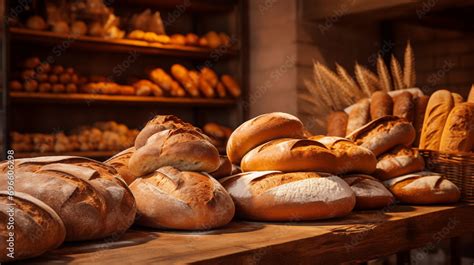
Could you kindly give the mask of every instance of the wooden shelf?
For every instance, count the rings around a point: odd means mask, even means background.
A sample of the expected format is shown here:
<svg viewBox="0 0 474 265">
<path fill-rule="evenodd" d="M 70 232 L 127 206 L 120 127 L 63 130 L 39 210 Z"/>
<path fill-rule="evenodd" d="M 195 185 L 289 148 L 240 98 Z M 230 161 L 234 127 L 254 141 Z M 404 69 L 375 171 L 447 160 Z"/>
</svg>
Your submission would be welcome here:
<svg viewBox="0 0 474 265">
<path fill-rule="evenodd" d="M 193 12 L 227 12 L 232 11 L 236 1 L 234 0 L 195 0 L 162 0 L 158 1 L 154 0 L 118 0 L 117 3 L 121 4 L 137 6 L 145 6 L 148 8 L 175 9 Z"/>
<path fill-rule="evenodd" d="M 280 223 L 235 221 L 223 228 L 204 232 L 176 231 L 167 231 L 134 227 L 128 231 L 121 237 L 85 242 L 69 243 L 38 258 L 22 261 L 23 264 L 108 264 L 125 263 L 136 264 L 263 264 L 338 264 L 351 261 L 361 262 L 430 244 L 436 245 L 440 241 L 474 232 L 474 204 L 461 204 L 446 206 L 413 206 L 399 205 L 372 211 L 355 211 L 347 217 L 313 222 L 298 222 Z"/>
<path fill-rule="evenodd" d="M 74 151 L 72 152 L 44 152 L 46 153 L 38 152 L 25 152 L 15 153 L 15 158 L 26 158 L 42 156 L 56 156 L 61 155 L 74 156 L 78 156 L 92 158 L 107 158 L 111 157 L 121 151 Z"/>
<path fill-rule="evenodd" d="M 133 51 L 141 54 L 152 55 L 159 55 L 176 57 L 204 59 L 210 58 L 213 49 L 198 47 L 178 45 L 151 43 L 145 41 L 124 39 L 108 39 L 96 37 L 67 35 L 46 31 L 38 31 L 21 28 L 11 28 L 10 33 L 13 40 L 25 41 L 29 43 L 33 42 L 39 44 L 46 46 L 53 46 L 58 44 L 67 42 L 70 47 L 84 50 L 121 53 L 126 53 Z M 227 58 L 238 55 L 239 51 L 233 47 L 228 49 L 220 49 L 218 54 L 223 54 L 221 58 Z"/>
<path fill-rule="evenodd" d="M 213 107 L 232 106 L 237 104 L 237 100 L 233 99 L 218 99 L 196 98 L 185 98 L 163 97 L 126 96 L 114 95 L 84 94 L 65 94 L 18 92 L 10 92 L 10 98 L 15 102 L 44 103 L 73 104 L 82 103 L 88 104 L 103 103 L 132 104 L 134 105 L 141 104 L 172 105 L 177 105 L 190 107 L 199 106 Z"/>
</svg>

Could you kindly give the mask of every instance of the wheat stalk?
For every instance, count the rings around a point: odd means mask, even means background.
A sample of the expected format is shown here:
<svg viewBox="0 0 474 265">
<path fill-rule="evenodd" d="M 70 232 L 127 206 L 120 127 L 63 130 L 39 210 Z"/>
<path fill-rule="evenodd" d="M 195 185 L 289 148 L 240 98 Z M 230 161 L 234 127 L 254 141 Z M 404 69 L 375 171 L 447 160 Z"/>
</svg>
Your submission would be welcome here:
<svg viewBox="0 0 474 265">
<path fill-rule="evenodd" d="M 355 69 L 355 75 L 360 87 L 361 87 L 365 97 L 370 97 L 371 93 L 371 90 L 369 81 L 364 73 L 363 67 L 356 62 Z"/>
<path fill-rule="evenodd" d="M 350 105 L 355 103 L 354 96 L 351 92 L 351 88 L 347 86 L 345 82 L 340 79 L 337 74 L 329 69 L 325 66 L 321 64 L 317 64 L 318 70 L 320 72 L 322 79 L 326 81 L 331 90 L 330 90 L 338 100 L 342 103 L 346 105 Z"/>
<path fill-rule="evenodd" d="M 403 78 L 404 83 L 406 87 L 410 88 L 415 86 L 416 77 L 415 66 L 415 60 L 413 50 L 410 41 L 408 41 L 405 51 L 404 56 Z"/>
<path fill-rule="evenodd" d="M 381 55 L 379 53 L 377 60 L 377 71 L 380 82 L 380 86 L 381 85 L 383 90 L 387 92 L 391 90 L 392 90 L 390 75 L 388 71 L 387 67 Z"/>
<path fill-rule="evenodd" d="M 398 61 L 392 53 L 391 60 L 391 70 L 394 86 L 395 89 L 401 89 L 405 88 L 405 87 L 402 76 L 403 75 L 402 72 L 401 67 Z"/>
<path fill-rule="evenodd" d="M 340 79 L 342 80 L 354 95 L 355 97 L 355 101 L 359 100 L 360 98 L 364 97 L 363 93 L 359 87 L 356 82 L 352 77 L 347 71 L 347 70 L 340 65 L 336 63 L 336 70 L 338 74 Z"/>
</svg>

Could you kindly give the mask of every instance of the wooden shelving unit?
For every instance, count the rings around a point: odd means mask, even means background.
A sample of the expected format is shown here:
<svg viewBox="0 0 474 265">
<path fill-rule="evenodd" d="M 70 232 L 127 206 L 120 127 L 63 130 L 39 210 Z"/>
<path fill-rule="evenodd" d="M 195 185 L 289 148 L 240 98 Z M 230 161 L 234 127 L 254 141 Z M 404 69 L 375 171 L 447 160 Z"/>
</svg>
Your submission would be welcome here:
<svg viewBox="0 0 474 265">
<path fill-rule="evenodd" d="M 147 6 L 156 8 L 169 9 L 175 9 L 180 6 L 184 7 L 187 11 L 194 12 L 201 12 L 205 13 L 214 12 L 228 12 L 234 9 L 235 0 L 206 0 L 202 1 L 190 0 L 185 1 L 181 0 L 164 0 L 159 1 L 153 0 L 118 0 L 117 2 L 120 4 L 132 5 L 137 6 Z"/>
<path fill-rule="evenodd" d="M 56 156 L 60 155 L 75 156 L 79 156 L 93 158 L 107 158 L 111 157 L 121 151 L 74 151 L 70 152 L 25 152 L 15 153 L 15 158 L 25 158 L 43 156 Z"/>
</svg>

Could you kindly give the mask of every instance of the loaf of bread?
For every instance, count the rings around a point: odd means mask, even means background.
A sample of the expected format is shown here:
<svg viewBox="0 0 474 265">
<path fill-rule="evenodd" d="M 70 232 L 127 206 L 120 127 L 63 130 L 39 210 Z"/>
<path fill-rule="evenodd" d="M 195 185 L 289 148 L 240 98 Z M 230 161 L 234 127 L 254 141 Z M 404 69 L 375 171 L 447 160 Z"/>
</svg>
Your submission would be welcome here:
<svg viewBox="0 0 474 265">
<path fill-rule="evenodd" d="M 454 102 L 452 96 L 450 92 L 446 90 L 439 90 L 432 94 L 430 98 L 426 109 L 423 127 L 420 138 L 420 149 L 439 150 L 442 135 L 445 124 L 449 114 L 451 110 L 454 106 Z"/>
<path fill-rule="evenodd" d="M 337 174 L 358 173 L 366 174 L 370 174 L 374 172 L 376 168 L 377 160 L 373 152 L 363 147 L 357 145 L 349 140 L 345 138 L 335 137 L 330 137 L 312 136 L 307 139 L 315 140 L 323 144 L 336 155 L 337 159 Z"/>
<path fill-rule="evenodd" d="M 459 104 L 463 103 L 464 101 L 463 97 L 460 94 L 456 93 L 451 93 L 451 94 L 453 98 L 454 105 L 457 106 Z"/>
<path fill-rule="evenodd" d="M 230 176 L 232 173 L 232 164 L 229 159 L 225 156 L 221 155 L 219 159 L 219 165 L 218 169 L 214 171 L 209 173 L 211 176 L 217 179 L 224 177 Z"/>
<path fill-rule="evenodd" d="M 355 208 L 361 210 L 379 209 L 390 205 L 394 202 L 394 198 L 390 191 L 379 181 L 371 176 L 367 175 L 359 174 L 353 175 L 346 175 L 342 177 L 351 188 L 356 196 L 356 204 Z"/>
<path fill-rule="evenodd" d="M 145 144 L 149 137 L 156 133 L 164 130 L 180 128 L 195 128 L 190 124 L 185 122 L 173 115 L 158 115 L 154 117 L 154 118 L 147 122 L 146 126 L 140 131 L 135 140 L 135 148 L 137 149 L 141 147 Z"/>
<path fill-rule="evenodd" d="M 385 92 L 381 91 L 376 91 L 371 95 L 370 110 L 371 120 L 374 120 L 384 116 L 392 115 L 393 107 L 393 102 L 392 97 Z"/>
<path fill-rule="evenodd" d="M 406 91 L 404 91 L 398 95 L 393 98 L 393 115 L 399 117 L 404 118 L 410 122 L 414 122 L 415 108 L 413 97 L 411 93 Z"/>
<path fill-rule="evenodd" d="M 277 171 L 262 171 L 260 172 L 249 172 L 231 176 L 220 180 L 222 184 L 227 190 L 235 202 L 237 215 L 243 218 L 260 221 L 298 221 L 322 219 L 344 216 L 350 213 L 355 204 L 355 196 L 350 187 L 340 178 L 330 174 L 310 172 L 301 172 L 285 173 Z"/>
<path fill-rule="evenodd" d="M 179 81 L 189 94 L 193 97 L 199 97 L 200 95 L 198 87 L 193 81 L 189 75 L 188 70 L 183 66 L 179 64 L 173 64 L 171 68 L 171 72 L 174 78 L 178 81 Z"/>
<path fill-rule="evenodd" d="M 66 234 L 64 223 L 55 211 L 50 207 L 41 201 L 27 194 L 16 191 L 14 192 L 0 191 L 0 233 L 2 240 L 0 251 L 0 262 L 6 262 L 19 260 L 38 256 L 48 251 L 59 247 L 64 241 Z M 15 233 L 10 238 L 9 233 Z"/>
<path fill-rule="evenodd" d="M 457 202 L 460 198 L 460 192 L 457 186 L 439 174 L 431 172 L 424 171 L 402 176 L 385 181 L 384 183 L 401 203 L 418 204 L 428 204 L 451 203 Z"/>
<path fill-rule="evenodd" d="M 383 154 L 378 158 L 377 168 L 373 175 L 381 180 L 385 180 L 415 172 L 423 171 L 425 165 L 424 160 L 416 149 L 414 149 L 401 145 L 398 146 Z"/>
<path fill-rule="evenodd" d="M 208 98 L 212 98 L 215 97 L 215 92 L 213 88 L 209 82 L 201 75 L 200 75 L 197 81 L 197 85 L 199 89 L 204 96 Z"/>
<path fill-rule="evenodd" d="M 223 84 L 221 83 L 223 82 L 218 82 L 215 88 L 216 88 L 217 95 L 221 98 L 225 98 L 227 95 L 226 89 L 225 88 Z"/>
<path fill-rule="evenodd" d="M 474 83 L 471 87 L 470 92 L 469 91 L 467 102 L 474 103 Z"/>
<path fill-rule="evenodd" d="M 389 150 L 398 145 L 410 146 L 413 142 L 415 137 L 415 130 L 412 124 L 405 120 L 405 119 L 393 116 L 386 116 L 373 121 L 350 134 L 347 138 L 357 144 L 369 149 L 377 156 Z"/>
<path fill-rule="evenodd" d="M 241 91 L 240 87 L 235 79 L 229 75 L 222 75 L 221 77 L 221 81 L 222 83 L 230 94 L 235 98 L 237 98 L 241 95 Z"/>
<path fill-rule="evenodd" d="M 204 67 L 200 70 L 201 74 L 200 76 L 209 83 L 212 88 L 216 87 L 219 81 L 218 77 L 215 71 L 214 71 L 208 67 Z"/>
<path fill-rule="evenodd" d="M 168 92 L 171 92 L 172 88 L 172 84 L 174 80 L 162 69 L 161 68 L 157 68 L 153 70 L 149 73 L 149 78 L 161 88 Z"/>
<path fill-rule="evenodd" d="M 429 96 L 422 95 L 424 96 L 415 97 L 414 100 L 415 109 L 414 118 L 413 124 L 416 132 L 416 136 L 413 146 L 418 147 L 419 146 L 421 133 L 423 126 L 426 108 L 429 100 Z"/>
<path fill-rule="evenodd" d="M 345 137 L 346 135 L 346 129 L 348 121 L 348 115 L 346 112 L 342 111 L 336 111 L 338 112 L 333 112 L 329 114 L 327 121 L 327 134 L 328 136 L 332 136 Z"/>
<path fill-rule="evenodd" d="M 231 135 L 228 141 L 226 150 L 230 161 L 234 164 L 239 164 L 243 156 L 254 147 L 271 140 L 281 138 L 304 138 L 304 127 L 301 121 L 294 116 L 286 113 L 278 112 L 274 112 L 261 115 L 247 121 L 240 125 Z"/>
<path fill-rule="evenodd" d="M 56 211 L 64 222 L 66 229 L 66 241 L 88 240 L 101 238 L 122 233 L 128 229 L 134 221 L 136 210 L 135 201 L 127 185 L 118 175 L 115 169 L 105 164 L 87 158 L 68 156 L 49 156 L 15 160 L 15 191 L 26 193 L 42 201 Z M 0 172 L 6 173 L 8 167 L 8 162 L 2 162 L 0 166 Z M 6 179 L 0 179 L 0 190 L 5 190 L 7 186 Z"/>
<path fill-rule="evenodd" d="M 117 170 L 118 173 L 127 184 L 128 185 L 134 181 L 136 177 L 130 171 L 128 167 L 128 165 L 130 158 L 135 151 L 135 147 L 131 147 L 127 149 L 122 151 L 110 158 L 106 161 L 104 163 L 109 165 L 113 167 Z"/>
<path fill-rule="evenodd" d="M 196 130 L 191 128 L 179 128 L 175 129 L 165 130 L 154 134 L 148 138 L 144 146 L 137 149 L 130 158 L 129 163 L 130 172 L 135 176 L 143 176 L 152 172 L 159 168 L 166 166 L 173 166 L 181 170 L 192 171 L 214 172 L 219 166 L 219 153 L 215 146 L 208 141 L 209 138 Z"/>
<path fill-rule="evenodd" d="M 363 99 L 356 103 L 352 108 L 348 115 L 348 119 L 346 131 L 346 135 L 347 135 L 358 129 L 366 124 L 370 121 L 370 103 L 368 99 Z"/>
<path fill-rule="evenodd" d="M 474 103 L 463 103 L 459 104 L 452 109 L 447 119 L 443 132 L 441 139 L 439 151 L 443 152 L 470 152 L 474 146 L 473 139 L 474 141 Z"/>
<path fill-rule="evenodd" d="M 139 218 L 136 223 L 146 226 L 156 228 L 180 229 L 187 230 L 205 230 L 223 226 L 230 222 L 234 215 L 235 211 L 234 205 L 232 199 L 222 185 L 210 176 L 204 173 L 181 171 L 172 167 L 163 167 L 146 176 L 138 178 L 129 186 L 136 199 Z"/>
<path fill-rule="evenodd" d="M 244 172 L 253 171 L 278 170 L 285 172 L 310 171 L 326 172 L 335 174 L 339 174 L 339 167 L 338 160 L 334 153 L 329 150 L 326 146 L 314 140 L 282 138 L 267 142 L 253 149 L 244 156 L 241 163 L 241 168 Z"/>
</svg>

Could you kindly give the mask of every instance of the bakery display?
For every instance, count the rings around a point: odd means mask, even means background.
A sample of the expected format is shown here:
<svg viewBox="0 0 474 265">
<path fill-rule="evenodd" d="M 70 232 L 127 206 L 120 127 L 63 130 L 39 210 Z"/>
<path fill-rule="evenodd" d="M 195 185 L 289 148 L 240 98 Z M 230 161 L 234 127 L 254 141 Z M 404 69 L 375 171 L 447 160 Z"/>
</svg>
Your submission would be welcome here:
<svg viewBox="0 0 474 265">
<path fill-rule="evenodd" d="M 206 230 L 219 227 L 225 225 L 230 222 L 234 215 L 235 210 L 233 202 L 227 191 L 223 188 L 221 184 L 205 173 L 182 171 L 173 167 L 166 166 L 159 169 L 148 175 L 137 178 L 130 186 L 130 188 L 136 199 L 138 211 L 138 216 L 137 223 L 149 227 L 158 228 L 188 230 Z"/>
<path fill-rule="evenodd" d="M 414 172 L 422 171 L 425 166 L 424 160 L 417 150 L 403 145 L 398 145 L 393 148 L 389 151 L 379 156 L 375 172 L 372 174 L 381 180 L 385 180 L 404 175 Z"/>
<path fill-rule="evenodd" d="M 0 191 L 0 234 L 2 238 L 2 247 L 0 250 L 0 262 L 4 262 L 15 261 L 38 256 L 61 245 L 65 238 L 66 234 L 66 230 L 63 222 L 56 212 L 52 208 L 41 201 L 27 194 L 20 192 L 14 192 Z M 13 241 L 14 246 L 9 245 Z M 11 221 L 13 215 L 14 222 Z"/>
<path fill-rule="evenodd" d="M 350 186 L 354 193 L 356 198 L 356 202 L 355 209 L 362 210 L 378 209 L 389 206 L 394 202 L 394 198 L 391 192 L 379 181 L 371 176 L 362 174 L 355 174 L 351 175 L 346 175 L 342 176 L 343 180 Z"/>
<path fill-rule="evenodd" d="M 471 152 L 474 146 L 474 103 L 460 103 L 454 107 L 449 114 L 441 136 L 439 151 L 443 152 Z"/>
<path fill-rule="evenodd" d="M 156 133 L 166 130 L 173 129 L 182 128 L 186 128 L 197 129 L 190 124 L 183 121 L 177 117 L 173 115 L 158 115 L 149 121 L 148 121 L 144 128 L 140 131 L 135 140 L 134 145 L 136 149 L 140 148 L 146 144 L 148 138 Z"/>
<path fill-rule="evenodd" d="M 73 241 L 97 239 L 125 232 L 131 225 L 135 219 L 136 207 L 134 197 L 115 169 L 105 164 L 87 158 L 67 156 L 53 156 L 15 160 L 15 191 L 27 193 L 48 205 L 58 213 L 64 223 L 66 230 L 66 241 Z M 0 164 L 0 172 L 5 175 L 10 164 L 6 161 Z M 0 181 L 0 190 L 7 190 L 7 179 L 3 177 Z"/>
<path fill-rule="evenodd" d="M 260 221 L 298 221 L 322 219 L 344 216 L 350 213 L 356 203 L 355 196 L 348 184 L 338 177 L 330 174 L 311 172 L 301 172 L 285 173 L 277 171 L 261 171 L 259 172 L 248 172 L 221 179 L 220 181 L 227 190 L 235 202 L 237 215 L 243 218 Z"/>
</svg>

